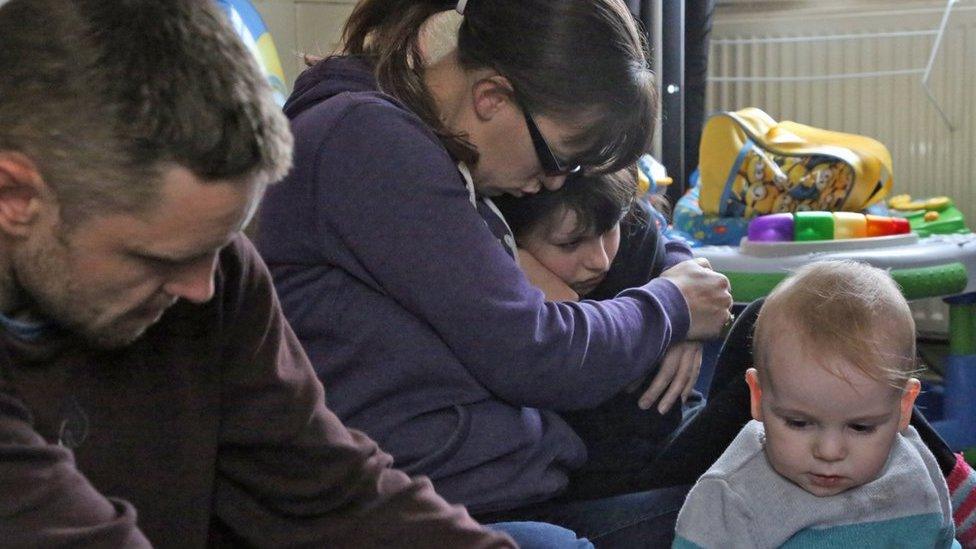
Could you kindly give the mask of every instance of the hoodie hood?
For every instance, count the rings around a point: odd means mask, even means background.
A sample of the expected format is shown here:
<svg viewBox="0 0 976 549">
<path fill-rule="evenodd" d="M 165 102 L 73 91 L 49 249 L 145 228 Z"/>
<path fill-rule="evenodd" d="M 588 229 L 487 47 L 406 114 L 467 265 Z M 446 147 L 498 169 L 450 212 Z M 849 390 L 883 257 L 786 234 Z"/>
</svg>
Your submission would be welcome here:
<svg viewBox="0 0 976 549">
<path fill-rule="evenodd" d="M 347 56 L 333 56 L 323 60 L 305 70 L 297 79 L 292 93 L 284 106 L 284 111 L 289 119 L 293 119 L 306 110 L 323 101 L 341 93 L 352 92 L 377 92 L 378 88 L 372 68 L 364 59 Z"/>
</svg>

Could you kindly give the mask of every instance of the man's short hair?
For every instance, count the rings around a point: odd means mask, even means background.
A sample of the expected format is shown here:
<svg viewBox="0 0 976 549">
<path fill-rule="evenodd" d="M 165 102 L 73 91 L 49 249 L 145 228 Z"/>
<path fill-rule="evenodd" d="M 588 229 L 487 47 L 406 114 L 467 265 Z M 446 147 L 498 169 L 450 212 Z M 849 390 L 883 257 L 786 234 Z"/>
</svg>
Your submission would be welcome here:
<svg viewBox="0 0 976 549">
<path fill-rule="evenodd" d="M 756 364 L 760 372 L 767 366 L 769 346 L 783 330 L 791 330 L 802 344 L 805 352 L 817 358 L 839 357 L 852 364 L 869 377 L 885 381 L 899 388 L 915 373 L 915 325 L 908 305 L 896 283 L 886 271 L 861 263 L 850 261 L 821 261 L 801 267 L 795 274 L 778 285 L 765 301 L 756 322 L 754 344 Z"/>
<path fill-rule="evenodd" d="M 19 151 L 30 158 L 56 194 L 65 219 L 82 219 L 96 212 L 140 209 L 153 205 L 163 168 L 178 164 L 204 180 L 254 178 L 268 182 L 282 178 L 290 165 L 291 139 L 287 123 L 274 101 L 268 84 L 222 12 L 209 0 L 10 0 L 0 4 L 0 151 Z"/>
</svg>

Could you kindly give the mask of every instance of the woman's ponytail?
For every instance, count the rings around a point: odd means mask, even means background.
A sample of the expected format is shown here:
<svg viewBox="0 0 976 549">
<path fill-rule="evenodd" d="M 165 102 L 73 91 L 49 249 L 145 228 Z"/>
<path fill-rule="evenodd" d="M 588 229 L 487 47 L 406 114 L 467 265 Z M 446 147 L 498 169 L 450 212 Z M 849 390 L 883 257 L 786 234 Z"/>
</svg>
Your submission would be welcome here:
<svg viewBox="0 0 976 549">
<path fill-rule="evenodd" d="M 355 8 L 347 22 L 343 32 L 343 53 L 365 58 L 373 65 L 380 89 L 403 102 L 430 127 L 454 157 L 469 164 L 474 164 L 478 157 L 476 150 L 464 137 L 448 128 L 441 119 L 432 96 L 424 80 L 425 61 L 420 45 L 421 28 L 428 19 L 439 12 L 455 9 L 458 4 L 453 0 L 361 0 Z"/>
<path fill-rule="evenodd" d="M 518 102 L 534 114 L 546 115 L 582 127 L 578 134 L 568 138 L 587 145 L 577 160 L 592 171 L 613 172 L 635 162 L 650 146 L 656 113 L 655 82 L 648 66 L 646 41 L 623 0 L 468 0 L 462 3 L 463 18 L 457 34 L 458 61 L 466 71 L 491 67 L 511 82 Z M 437 13 L 458 8 L 457 0 L 361 0 L 348 20 L 343 35 L 345 53 L 366 58 L 373 66 L 380 89 L 401 100 L 432 128 L 451 154 L 469 164 L 475 163 L 479 155 L 467 138 L 444 125 L 424 78 L 425 65 L 420 33 L 426 21 Z"/>
</svg>

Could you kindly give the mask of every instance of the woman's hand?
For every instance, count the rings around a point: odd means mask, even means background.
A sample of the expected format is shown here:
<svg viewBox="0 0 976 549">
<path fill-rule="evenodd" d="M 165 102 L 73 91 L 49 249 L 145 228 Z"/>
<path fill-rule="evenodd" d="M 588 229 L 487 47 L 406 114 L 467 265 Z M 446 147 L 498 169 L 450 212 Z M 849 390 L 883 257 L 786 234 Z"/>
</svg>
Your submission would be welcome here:
<svg viewBox="0 0 976 549">
<path fill-rule="evenodd" d="M 680 263 L 663 272 L 660 278 L 667 278 L 677 285 L 688 305 L 690 316 L 690 326 L 686 338 L 690 340 L 702 340 L 718 337 L 722 329 L 731 318 L 730 309 L 733 303 L 728 279 L 723 275 L 712 270 L 707 259 L 695 258 Z"/>
<path fill-rule="evenodd" d="M 676 403 L 679 397 L 683 403 L 688 398 L 696 383 L 701 369 L 702 353 L 702 344 L 697 342 L 682 342 L 671 346 L 665 354 L 658 371 L 649 387 L 638 400 L 638 406 L 642 409 L 649 409 L 662 393 L 667 388 L 657 407 L 658 412 L 663 415 Z"/>
<path fill-rule="evenodd" d="M 532 284 L 544 292 L 547 301 L 579 301 L 579 296 L 566 283 L 543 265 L 525 249 L 518 248 L 519 266 Z"/>
</svg>

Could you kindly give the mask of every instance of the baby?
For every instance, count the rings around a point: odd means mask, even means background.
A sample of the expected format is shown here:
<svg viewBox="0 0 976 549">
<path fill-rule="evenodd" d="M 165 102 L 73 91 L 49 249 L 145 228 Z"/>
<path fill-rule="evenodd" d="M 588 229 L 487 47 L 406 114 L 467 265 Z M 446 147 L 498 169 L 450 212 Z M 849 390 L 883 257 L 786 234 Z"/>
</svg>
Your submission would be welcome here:
<svg viewBox="0 0 976 549">
<path fill-rule="evenodd" d="M 915 326 L 907 304 L 894 281 L 882 270 L 858 263 L 830 261 L 807 265 L 776 287 L 765 302 L 755 326 L 753 349 L 756 367 L 747 371 L 752 417 L 727 450 L 691 490 L 679 514 L 675 547 L 953 547 L 954 529 L 947 485 L 935 459 L 909 422 L 920 384 L 915 377 Z"/>
</svg>

